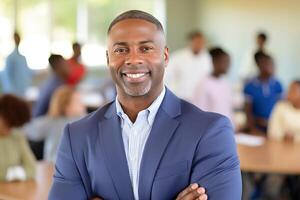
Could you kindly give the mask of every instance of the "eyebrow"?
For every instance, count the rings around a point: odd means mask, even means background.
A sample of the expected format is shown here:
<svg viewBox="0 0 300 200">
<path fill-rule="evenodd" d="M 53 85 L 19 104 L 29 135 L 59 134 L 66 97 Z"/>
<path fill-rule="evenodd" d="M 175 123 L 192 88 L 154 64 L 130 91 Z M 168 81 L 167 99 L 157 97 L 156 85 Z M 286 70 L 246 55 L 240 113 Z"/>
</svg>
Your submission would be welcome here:
<svg viewBox="0 0 300 200">
<path fill-rule="evenodd" d="M 112 45 L 114 46 L 125 46 L 129 44 L 126 42 L 117 42 Z M 137 44 L 139 44 L 154 43 L 154 41 L 152 40 L 145 40 L 147 41 L 142 41 Z"/>
</svg>

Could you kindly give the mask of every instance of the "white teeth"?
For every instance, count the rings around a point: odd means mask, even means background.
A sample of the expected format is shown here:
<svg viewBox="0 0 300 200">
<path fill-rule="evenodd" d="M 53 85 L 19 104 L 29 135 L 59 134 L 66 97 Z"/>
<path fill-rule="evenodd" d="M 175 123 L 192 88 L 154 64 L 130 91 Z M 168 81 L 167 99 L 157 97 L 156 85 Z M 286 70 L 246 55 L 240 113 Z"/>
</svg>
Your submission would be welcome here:
<svg viewBox="0 0 300 200">
<path fill-rule="evenodd" d="M 131 78 L 139 78 L 145 75 L 145 73 L 139 73 L 135 74 L 127 74 L 125 75 Z"/>
</svg>

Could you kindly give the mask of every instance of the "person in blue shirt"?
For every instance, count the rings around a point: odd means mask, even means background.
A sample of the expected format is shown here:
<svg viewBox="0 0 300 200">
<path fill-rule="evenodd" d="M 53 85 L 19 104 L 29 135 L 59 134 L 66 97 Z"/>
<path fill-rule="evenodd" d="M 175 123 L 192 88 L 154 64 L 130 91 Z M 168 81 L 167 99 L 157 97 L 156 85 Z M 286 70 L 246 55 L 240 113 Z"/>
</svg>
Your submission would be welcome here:
<svg viewBox="0 0 300 200">
<path fill-rule="evenodd" d="M 48 111 L 48 109 L 51 97 L 54 92 L 59 86 L 64 85 L 69 75 L 69 69 L 67 65 L 66 61 L 61 55 L 51 54 L 48 60 L 51 68 L 52 69 L 52 73 L 48 79 L 44 83 L 41 87 L 39 91 L 39 97 L 33 108 L 33 117 L 36 117 L 45 115 Z"/>
<path fill-rule="evenodd" d="M 5 67 L 3 74 L 3 92 L 8 93 L 12 93 L 21 97 L 25 95 L 26 90 L 30 84 L 31 80 L 31 71 L 28 66 L 27 63 L 25 56 L 22 55 L 19 51 L 19 46 L 21 39 L 20 35 L 16 32 L 15 31 L 14 36 L 15 48 L 7 58 L 6 60 Z"/>
<path fill-rule="evenodd" d="M 261 51 L 258 51 L 255 55 L 255 61 L 259 70 L 258 76 L 251 79 L 246 83 L 244 88 L 245 100 L 245 110 L 247 118 L 247 123 L 249 131 L 253 133 L 266 133 L 268 121 L 272 110 L 277 101 L 281 99 L 283 90 L 281 84 L 274 76 L 274 63 L 272 57 L 268 55 Z"/>
</svg>

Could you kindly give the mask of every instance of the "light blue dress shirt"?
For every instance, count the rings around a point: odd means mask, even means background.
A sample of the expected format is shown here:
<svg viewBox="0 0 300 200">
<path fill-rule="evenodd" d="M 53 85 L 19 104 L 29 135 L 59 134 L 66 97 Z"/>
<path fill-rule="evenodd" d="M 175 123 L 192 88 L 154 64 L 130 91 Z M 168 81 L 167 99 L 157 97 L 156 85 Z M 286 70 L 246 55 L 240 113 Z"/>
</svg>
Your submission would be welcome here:
<svg viewBox="0 0 300 200">
<path fill-rule="evenodd" d="M 13 52 L 7 57 L 6 61 L 6 65 L 3 74 L 3 91 L 7 93 L 12 93 L 16 95 L 23 96 L 24 96 L 26 90 L 30 84 L 32 75 L 31 71 L 28 67 L 26 59 L 23 55 L 22 56 L 16 47 Z"/>
<path fill-rule="evenodd" d="M 153 123 L 157 112 L 162 102 L 165 95 L 165 86 L 161 93 L 153 103 L 146 109 L 139 112 L 136 120 L 133 124 L 126 114 L 125 114 L 118 100 L 118 95 L 116 98 L 116 107 L 117 113 L 121 120 L 122 135 L 126 156 L 131 180 L 134 194 L 135 200 L 138 200 L 138 193 L 139 175 L 140 165 L 142 158 L 144 148 L 148 137 L 152 128 Z"/>
</svg>

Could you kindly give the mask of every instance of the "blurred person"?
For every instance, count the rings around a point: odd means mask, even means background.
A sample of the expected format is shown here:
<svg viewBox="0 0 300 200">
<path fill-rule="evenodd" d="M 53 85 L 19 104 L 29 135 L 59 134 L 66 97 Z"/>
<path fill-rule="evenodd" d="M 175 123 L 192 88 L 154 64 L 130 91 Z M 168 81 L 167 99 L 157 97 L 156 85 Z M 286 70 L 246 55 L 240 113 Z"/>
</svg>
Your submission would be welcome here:
<svg viewBox="0 0 300 200">
<path fill-rule="evenodd" d="M 26 140 L 21 130 L 17 129 L 30 120 L 30 109 L 28 103 L 18 97 L 11 94 L 6 94 L 1 96 L 0 97 L 0 181 L 4 181 L 23 180 L 32 179 L 35 177 L 36 165 L 34 157 Z"/>
<path fill-rule="evenodd" d="M 33 108 L 33 116 L 36 117 L 45 115 L 48 111 L 49 104 L 51 99 L 52 95 L 57 88 L 65 84 L 67 84 L 66 82 L 70 74 L 69 68 L 68 68 L 66 60 L 60 55 L 52 54 L 49 58 L 48 60 L 52 71 L 50 76 L 43 84 L 40 88 L 39 91 L 39 96 Z"/>
<path fill-rule="evenodd" d="M 208 76 L 203 78 L 198 84 L 194 93 L 194 97 L 192 102 L 201 109 L 206 111 L 219 113 L 224 115 L 228 117 L 233 123 L 233 106 L 232 87 L 229 82 L 225 79 L 224 75 L 226 75 L 229 69 L 230 65 L 230 59 L 229 54 L 222 49 L 218 47 L 212 48 L 209 52 L 212 58 L 213 65 L 213 69 L 212 73 Z"/>
<path fill-rule="evenodd" d="M 294 80 L 289 87 L 287 96 L 286 100 L 281 101 L 276 104 L 270 118 L 268 133 L 268 137 L 272 139 L 281 141 L 286 139 L 287 140 L 291 140 L 300 143 L 300 80 Z"/>
<path fill-rule="evenodd" d="M 268 51 L 266 49 L 266 45 L 268 38 L 267 34 L 263 32 L 262 32 L 258 33 L 258 34 L 256 38 L 257 48 L 256 52 L 262 51 L 263 52 L 267 54 L 268 54 Z"/>
<path fill-rule="evenodd" d="M 274 75 L 274 62 L 272 58 L 268 55 L 262 52 L 257 52 L 255 55 L 255 59 L 259 72 L 258 76 L 251 79 L 246 83 L 244 87 L 245 103 L 245 109 L 247 121 L 248 130 L 253 133 L 259 133 L 266 134 L 267 130 L 268 121 L 272 110 L 277 101 L 281 99 L 283 91 L 281 83 L 276 78 Z"/>
<path fill-rule="evenodd" d="M 86 72 L 85 70 L 85 66 L 81 63 L 80 58 L 81 60 L 81 45 L 78 43 L 76 42 L 72 44 L 73 54 L 73 55 L 69 60 L 68 58 L 67 63 L 70 69 L 70 73 L 67 79 L 67 83 L 71 85 L 76 85 L 83 79 Z"/>
<path fill-rule="evenodd" d="M 211 58 L 205 47 L 205 40 L 204 36 L 201 32 L 197 31 L 192 31 L 188 36 L 189 46 L 183 49 L 178 50 L 171 55 L 167 70 L 166 77 L 166 85 L 177 95 L 182 98 L 186 100 L 192 100 L 197 83 L 204 77 L 210 74 L 212 70 L 212 63 Z"/>
<path fill-rule="evenodd" d="M 42 116 L 34 119 L 28 124 L 24 127 L 24 131 L 29 139 L 32 141 L 41 141 L 45 140 L 44 151 L 44 159 L 51 162 L 55 162 L 58 145 L 60 141 L 63 131 L 64 126 L 68 123 L 77 120 L 86 114 L 86 109 L 82 102 L 80 93 L 76 91 L 75 87 L 69 86 L 60 86 L 54 93 L 51 99 L 50 103 L 49 110 L 46 116 Z"/>
<path fill-rule="evenodd" d="M 3 73 L 3 92 L 6 93 L 12 93 L 21 97 L 24 97 L 26 90 L 29 86 L 31 82 L 32 73 L 27 64 L 26 58 L 20 53 L 19 49 L 19 45 L 21 41 L 21 37 L 20 36 L 16 31 L 13 36 L 15 44 L 15 48 L 14 49 L 9 55 L 6 60 L 5 67 Z"/>
<path fill-rule="evenodd" d="M 245 58 L 242 63 L 241 66 L 239 74 L 243 82 L 254 76 L 258 73 L 258 70 L 256 66 L 255 58 L 255 54 L 258 52 L 262 52 L 268 55 L 272 55 L 271 54 L 267 48 L 266 46 L 269 38 L 268 39 L 268 35 L 264 32 L 258 32 L 255 39 L 255 48 L 246 54 Z"/>
</svg>

